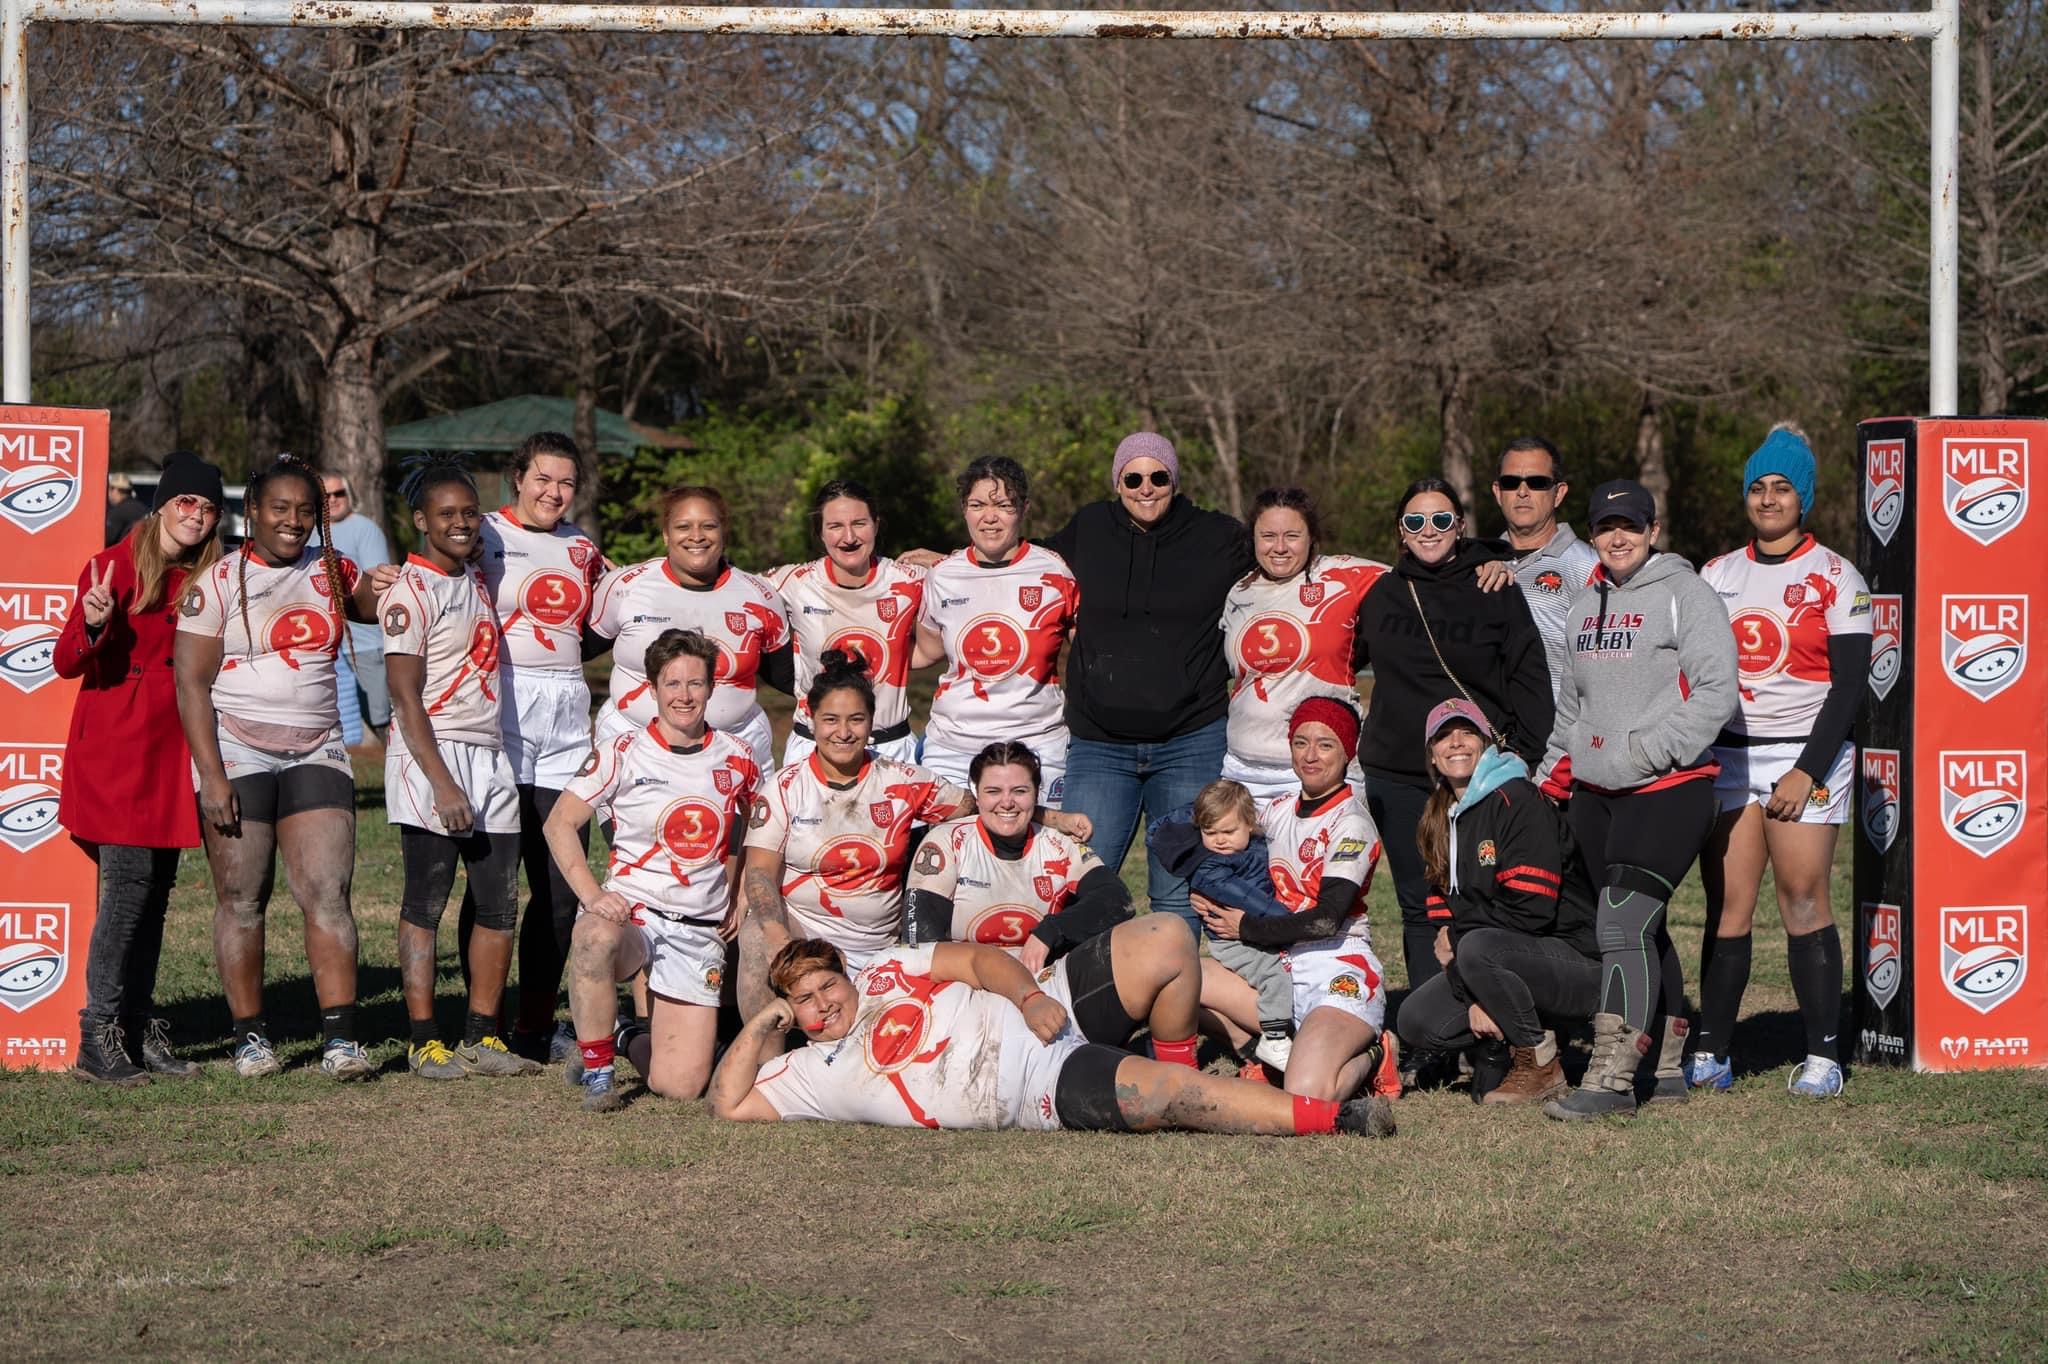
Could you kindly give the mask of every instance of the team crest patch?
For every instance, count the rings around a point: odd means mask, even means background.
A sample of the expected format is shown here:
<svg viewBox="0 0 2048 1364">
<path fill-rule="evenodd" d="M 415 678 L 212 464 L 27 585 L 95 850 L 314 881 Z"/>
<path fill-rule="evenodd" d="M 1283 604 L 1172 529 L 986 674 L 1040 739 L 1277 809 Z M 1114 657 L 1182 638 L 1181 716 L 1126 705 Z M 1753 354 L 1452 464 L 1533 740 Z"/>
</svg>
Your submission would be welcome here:
<svg viewBox="0 0 2048 1364">
<path fill-rule="evenodd" d="M 1865 451 L 1864 510 L 1866 522 L 1882 544 L 1889 545 L 1903 518 L 1905 506 L 1904 440 L 1870 441 Z"/>
<path fill-rule="evenodd" d="M 707 968 L 704 972 L 704 982 L 707 988 L 713 991 L 718 991 L 722 987 L 724 980 L 724 974 L 721 966 L 714 965 Z"/>
<path fill-rule="evenodd" d="M 2025 980 L 2027 971 L 2026 911 L 2024 906 L 1942 907 L 1939 912 L 1943 982 L 1953 997 L 1980 1013 L 1988 1013 L 2018 992 Z"/>
<path fill-rule="evenodd" d="M 768 823 L 770 814 L 768 803 L 764 797 L 757 797 L 753 802 L 750 812 L 749 827 L 756 829 L 763 827 Z"/>
<path fill-rule="evenodd" d="M 738 777 L 731 769 L 722 767 L 711 773 L 714 786 L 721 795 L 730 795 L 736 789 Z"/>
<path fill-rule="evenodd" d="M 1832 798 L 1832 791 L 1825 782 L 1816 782 L 1811 788 L 1807 803 L 1813 808 L 1822 808 L 1828 805 Z"/>
<path fill-rule="evenodd" d="M 1497 862 L 1497 848 L 1494 840 L 1487 839 L 1481 841 L 1478 847 L 1477 854 L 1478 864 L 1483 867 L 1495 866 Z"/>
<path fill-rule="evenodd" d="M 1055 895 L 1055 886 L 1052 878 L 1048 875 L 1039 875 L 1034 878 L 1033 885 L 1034 891 L 1042 901 L 1050 902 Z"/>
<path fill-rule="evenodd" d="M 1299 597 L 1301 604 L 1305 607 L 1313 607 L 1319 604 L 1323 600 L 1327 586 L 1321 582 L 1304 582 L 1299 588 Z"/>
<path fill-rule="evenodd" d="M 1036 611 L 1042 603 L 1043 595 L 1043 587 L 1039 585 L 1032 585 L 1018 587 L 1018 595 L 1020 604 L 1026 611 Z"/>
<path fill-rule="evenodd" d="M 596 558 L 596 548 L 586 541 L 578 541 L 571 544 L 568 551 L 572 564 L 580 570 L 587 570 Z"/>
<path fill-rule="evenodd" d="M 1787 585 L 1783 592 L 1783 598 L 1785 605 L 1789 608 L 1798 608 L 1806 599 L 1808 589 L 1806 584 L 1802 582 Z"/>
<path fill-rule="evenodd" d="M 311 576 L 311 585 L 314 593 L 324 599 L 330 596 L 329 579 L 324 569 L 316 569 Z"/>
<path fill-rule="evenodd" d="M 1954 527 L 1984 545 L 1990 544 L 2019 525 L 2028 511 L 2028 446 L 2024 438 L 1963 437 L 1943 439 L 1943 486 L 1945 511 Z"/>
<path fill-rule="evenodd" d="M 893 824 L 895 817 L 895 809 L 893 803 L 888 801 L 871 802 L 869 809 L 872 820 L 878 827 L 887 828 Z"/>
<path fill-rule="evenodd" d="M 935 875 L 944 869 L 944 855 L 936 841 L 928 838 L 920 847 L 913 869 L 916 873 L 926 876 Z"/>
<path fill-rule="evenodd" d="M 587 755 L 585 760 L 579 768 L 577 773 L 578 777 L 591 775 L 597 768 L 599 763 L 599 755 L 594 747 Z"/>
<path fill-rule="evenodd" d="M 883 623 L 892 623 L 897 617 L 899 610 L 899 603 L 894 597 L 878 600 L 875 604 L 875 610 L 878 617 Z"/>
<path fill-rule="evenodd" d="M 1555 595 L 1561 595 L 1564 590 L 1564 580 L 1561 574 L 1554 570 L 1545 570 L 1537 575 L 1533 582 L 1540 591 Z"/>
<path fill-rule="evenodd" d="M 180 604 L 180 612 L 187 617 L 197 616 L 204 608 L 204 597 L 200 587 L 194 586 L 185 593 Z"/>
<path fill-rule="evenodd" d="M 1362 998 L 1363 992 L 1363 984 L 1360 978 L 1353 974 L 1347 973 L 1335 977 L 1329 984 L 1328 991 L 1331 995 L 1354 999 Z"/>
<path fill-rule="evenodd" d="M 387 634 L 393 636 L 401 635 L 409 628 L 410 618 L 408 609 L 402 604 L 394 604 L 387 609 L 384 618 L 384 629 Z"/>
<path fill-rule="evenodd" d="M 1987 859 L 2018 836 L 2023 826 L 2028 793 L 2025 751 L 1943 751 L 1938 754 L 1943 829 L 1961 846 L 1979 857 Z"/>
<path fill-rule="evenodd" d="M 749 616 L 744 612 L 729 611 L 724 613 L 724 623 L 729 633 L 736 636 L 744 636 L 750 628 Z"/>
<path fill-rule="evenodd" d="M 1941 598 L 1942 658 L 1945 673 L 1959 688 L 1986 702 L 2010 686 L 2023 674 L 2026 663 L 2028 600 L 2024 595 L 1945 595 Z"/>
<path fill-rule="evenodd" d="M 1312 837 L 1303 840 L 1297 851 L 1299 859 L 1305 863 L 1315 860 L 1319 852 L 1317 841 Z"/>
</svg>

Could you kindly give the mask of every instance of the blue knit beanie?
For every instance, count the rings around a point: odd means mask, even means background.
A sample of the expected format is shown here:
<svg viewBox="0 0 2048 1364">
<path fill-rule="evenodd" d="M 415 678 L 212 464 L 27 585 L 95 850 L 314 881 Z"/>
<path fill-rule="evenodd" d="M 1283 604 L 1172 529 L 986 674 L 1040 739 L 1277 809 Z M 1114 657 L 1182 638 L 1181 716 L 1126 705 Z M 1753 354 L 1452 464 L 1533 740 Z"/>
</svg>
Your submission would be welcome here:
<svg viewBox="0 0 2048 1364">
<path fill-rule="evenodd" d="M 1798 495 L 1802 522 L 1812 509 L 1816 482 L 1816 461 L 1807 439 L 1791 429 L 1779 428 L 1771 432 L 1760 447 L 1749 457 L 1744 470 L 1744 489 L 1748 488 L 1761 478 L 1770 475 L 1780 475 L 1792 485 Z"/>
</svg>

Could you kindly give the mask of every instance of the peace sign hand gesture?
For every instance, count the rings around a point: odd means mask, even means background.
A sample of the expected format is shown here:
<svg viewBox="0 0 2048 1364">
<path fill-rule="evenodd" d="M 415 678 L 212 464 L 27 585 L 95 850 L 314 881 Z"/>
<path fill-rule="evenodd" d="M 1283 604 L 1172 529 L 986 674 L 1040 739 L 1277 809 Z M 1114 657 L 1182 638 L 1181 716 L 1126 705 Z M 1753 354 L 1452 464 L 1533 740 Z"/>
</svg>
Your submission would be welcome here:
<svg viewBox="0 0 2048 1364">
<path fill-rule="evenodd" d="M 105 626 L 113 611 L 114 597 L 111 587 L 113 565 L 110 561 L 103 564 L 88 565 L 91 577 L 88 589 L 79 600 L 85 622 L 90 629 L 97 631 Z"/>
</svg>

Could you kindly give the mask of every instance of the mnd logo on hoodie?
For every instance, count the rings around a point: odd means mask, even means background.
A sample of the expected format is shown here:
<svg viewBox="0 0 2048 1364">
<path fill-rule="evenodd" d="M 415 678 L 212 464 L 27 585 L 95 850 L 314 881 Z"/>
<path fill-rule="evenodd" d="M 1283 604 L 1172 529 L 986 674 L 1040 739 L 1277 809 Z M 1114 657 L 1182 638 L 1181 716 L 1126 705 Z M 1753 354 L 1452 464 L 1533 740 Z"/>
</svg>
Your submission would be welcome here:
<svg viewBox="0 0 2048 1364">
<path fill-rule="evenodd" d="M 1637 636 L 1645 622 L 1641 612 L 1614 611 L 1603 614 L 1590 614 L 1582 617 L 1575 640 L 1574 651 L 1581 654 L 1589 653 L 1631 655 Z"/>
</svg>

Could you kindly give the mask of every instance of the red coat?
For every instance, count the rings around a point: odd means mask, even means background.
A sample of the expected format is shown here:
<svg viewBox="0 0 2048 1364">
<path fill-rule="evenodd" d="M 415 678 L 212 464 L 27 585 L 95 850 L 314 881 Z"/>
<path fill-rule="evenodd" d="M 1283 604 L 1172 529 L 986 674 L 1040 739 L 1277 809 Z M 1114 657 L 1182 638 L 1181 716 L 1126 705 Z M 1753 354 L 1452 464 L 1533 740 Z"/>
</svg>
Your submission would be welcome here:
<svg viewBox="0 0 2048 1364">
<path fill-rule="evenodd" d="M 111 563 L 115 607 L 95 642 L 88 641 L 82 609 L 76 601 L 55 648 L 54 667 L 61 677 L 83 679 L 74 707 L 67 743 L 59 818 L 72 836 L 85 842 L 165 848 L 198 847 L 200 836 L 189 749 L 178 716 L 172 659 L 177 607 L 187 571 L 175 565 L 168 569 L 163 600 L 147 613 L 129 614 L 137 586 L 130 536 L 94 556 L 80 576 L 77 596 L 82 601 L 96 567 Z"/>
</svg>

